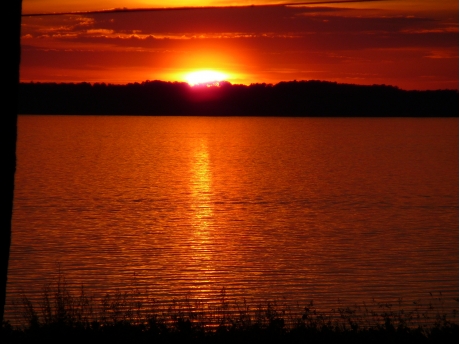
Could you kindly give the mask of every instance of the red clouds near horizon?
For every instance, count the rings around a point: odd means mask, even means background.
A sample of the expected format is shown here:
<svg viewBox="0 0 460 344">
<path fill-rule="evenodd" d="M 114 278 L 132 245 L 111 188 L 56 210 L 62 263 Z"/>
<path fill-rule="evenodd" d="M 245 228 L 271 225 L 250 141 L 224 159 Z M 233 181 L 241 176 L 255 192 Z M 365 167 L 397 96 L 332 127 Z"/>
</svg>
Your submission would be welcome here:
<svg viewBox="0 0 460 344">
<path fill-rule="evenodd" d="M 384 8 L 377 2 L 363 6 L 358 4 L 298 7 L 215 8 L 211 9 L 72 15 L 37 17 L 23 17 L 22 38 L 21 81 L 84 82 L 128 83 L 149 80 L 184 81 L 185 73 L 199 69 L 210 69 L 227 73 L 231 83 L 275 83 L 282 81 L 315 79 L 360 84 L 390 84 L 405 89 L 458 89 L 458 11 L 413 11 L 406 9 L 404 13 Z"/>
</svg>

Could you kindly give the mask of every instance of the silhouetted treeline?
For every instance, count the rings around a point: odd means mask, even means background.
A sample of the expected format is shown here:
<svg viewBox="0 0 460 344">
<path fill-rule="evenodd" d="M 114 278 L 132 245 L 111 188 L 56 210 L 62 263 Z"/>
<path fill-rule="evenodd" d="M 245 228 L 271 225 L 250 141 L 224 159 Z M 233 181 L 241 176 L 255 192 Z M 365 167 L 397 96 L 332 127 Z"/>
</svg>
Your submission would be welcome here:
<svg viewBox="0 0 460 344">
<path fill-rule="evenodd" d="M 457 90 L 418 91 L 405 91 L 393 86 L 379 85 L 367 86 L 318 81 L 302 81 L 282 82 L 274 85 L 270 84 L 234 85 L 227 82 L 220 82 L 219 86 L 200 85 L 191 87 L 187 83 L 154 81 L 122 85 L 81 83 L 77 84 L 35 83 L 24 83 L 20 84 L 19 107 L 19 114 L 70 114 L 181 115 L 234 116 L 254 115 L 259 116 L 310 116 L 393 117 L 405 116 L 412 117 L 459 117 L 459 95 Z"/>
</svg>

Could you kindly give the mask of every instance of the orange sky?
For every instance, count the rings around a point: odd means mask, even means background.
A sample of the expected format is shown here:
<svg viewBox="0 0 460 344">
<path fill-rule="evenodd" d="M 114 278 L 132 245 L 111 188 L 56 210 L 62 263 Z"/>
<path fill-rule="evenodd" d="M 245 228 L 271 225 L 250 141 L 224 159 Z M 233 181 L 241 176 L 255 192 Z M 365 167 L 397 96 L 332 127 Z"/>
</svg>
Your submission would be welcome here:
<svg viewBox="0 0 460 344">
<path fill-rule="evenodd" d="M 224 8 L 149 12 L 93 14 L 23 17 L 22 38 L 21 81 L 83 82 L 129 83 L 150 80 L 185 81 L 187 73 L 201 69 L 220 71 L 228 75 L 231 83 L 274 83 L 293 80 L 323 80 L 362 84 L 390 84 L 406 89 L 421 89 L 458 88 L 459 62 L 458 1 L 446 0 L 382 1 L 287 7 Z M 70 0 L 64 2 L 53 0 L 23 0 L 23 14 L 96 10 L 127 7 L 136 8 L 173 6 L 208 6 L 264 4 L 279 3 L 279 1 L 170 1 Z"/>
</svg>

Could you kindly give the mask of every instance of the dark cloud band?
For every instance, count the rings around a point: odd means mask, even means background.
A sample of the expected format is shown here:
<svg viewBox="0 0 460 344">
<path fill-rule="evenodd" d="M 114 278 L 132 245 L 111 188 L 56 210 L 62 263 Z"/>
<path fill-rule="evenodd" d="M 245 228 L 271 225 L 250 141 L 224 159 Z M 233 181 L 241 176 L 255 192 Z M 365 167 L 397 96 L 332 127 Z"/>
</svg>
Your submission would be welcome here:
<svg viewBox="0 0 460 344">
<path fill-rule="evenodd" d="M 74 15 L 79 14 L 83 15 L 94 14 L 105 14 L 137 12 L 169 11 L 190 10 L 216 9 L 219 8 L 242 8 L 265 7 L 278 7 L 301 6 L 309 5 L 332 4 L 348 3 L 371 2 L 381 2 L 387 0 L 337 0 L 335 1 L 331 1 L 289 2 L 273 4 L 253 5 L 231 6 L 200 6 L 178 7 L 145 8 L 136 8 L 132 9 L 128 8 L 118 8 L 102 10 L 90 11 L 59 12 L 43 13 L 22 13 L 23 17 L 45 16 L 66 15 Z"/>
</svg>

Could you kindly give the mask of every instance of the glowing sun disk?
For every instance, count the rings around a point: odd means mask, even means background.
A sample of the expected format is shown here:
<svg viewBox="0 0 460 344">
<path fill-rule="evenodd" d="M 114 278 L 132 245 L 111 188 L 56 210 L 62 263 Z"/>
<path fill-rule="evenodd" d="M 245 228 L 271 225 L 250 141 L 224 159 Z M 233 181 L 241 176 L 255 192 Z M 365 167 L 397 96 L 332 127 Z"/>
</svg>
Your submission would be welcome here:
<svg viewBox="0 0 460 344">
<path fill-rule="evenodd" d="M 199 70 L 201 71 L 197 71 L 189 73 L 185 76 L 185 78 L 188 84 L 193 85 L 204 83 L 207 83 L 216 81 L 216 82 L 225 80 L 225 79 L 229 77 L 225 74 L 220 72 L 209 70 Z"/>
</svg>

